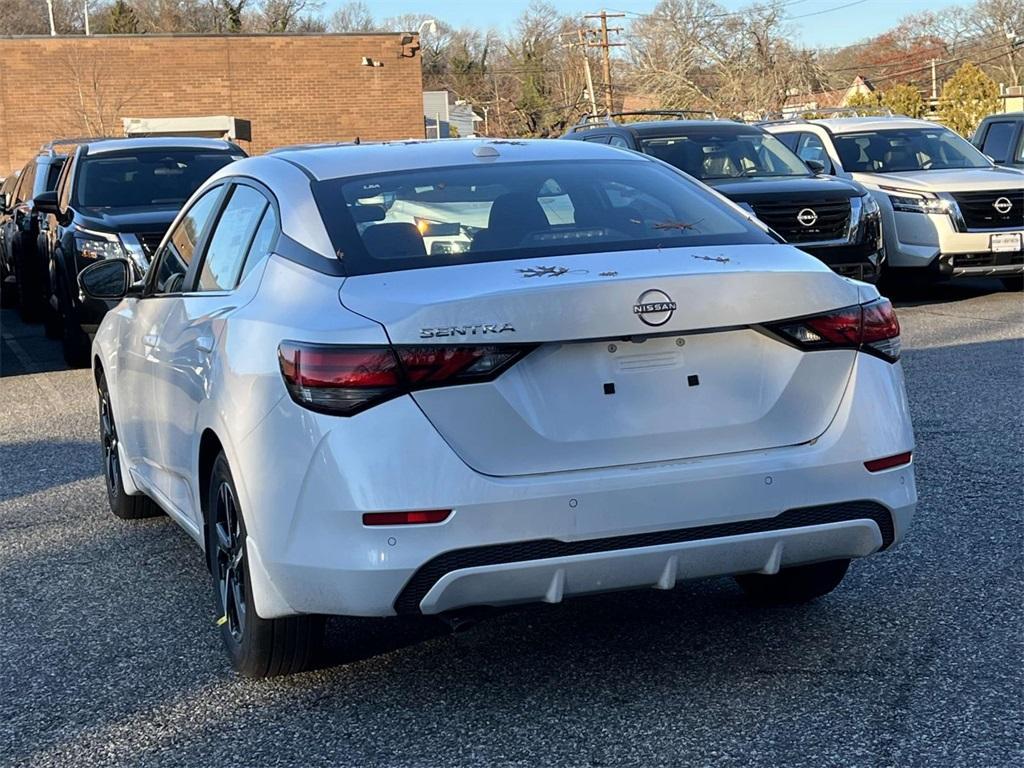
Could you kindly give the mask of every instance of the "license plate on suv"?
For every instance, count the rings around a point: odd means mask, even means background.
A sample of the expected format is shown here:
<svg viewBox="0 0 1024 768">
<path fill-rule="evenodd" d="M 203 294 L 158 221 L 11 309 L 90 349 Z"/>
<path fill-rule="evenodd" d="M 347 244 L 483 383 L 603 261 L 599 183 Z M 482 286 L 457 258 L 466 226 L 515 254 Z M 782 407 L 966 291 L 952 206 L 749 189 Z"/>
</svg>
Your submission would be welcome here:
<svg viewBox="0 0 1024 768">
<path fill-rule="evenodd" d="M 990 235 L 990 250 L 993 252 L 1012 252 L 1024 250 L 1024 233 L 999 233 Z"/>
</svg>

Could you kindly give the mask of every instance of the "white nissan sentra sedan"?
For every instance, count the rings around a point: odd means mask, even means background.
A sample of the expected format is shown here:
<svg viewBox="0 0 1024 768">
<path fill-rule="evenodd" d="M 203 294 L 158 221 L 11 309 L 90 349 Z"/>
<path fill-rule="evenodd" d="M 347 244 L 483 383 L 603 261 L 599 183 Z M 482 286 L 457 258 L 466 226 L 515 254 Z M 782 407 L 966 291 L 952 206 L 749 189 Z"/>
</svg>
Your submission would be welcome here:
<svg viewBox="0 0 1024 768">
<path fill-rule="evenodd" d="M 888 549 L 905 534 L 916 504 L 913 440 L 900 364 L 899 326 L 891 306 L 874 287 L 838 276 L 816 259 L 779 241 L 744 211 L 657 159 L 583 142 L 459 140 L 290 149 L 228 165 L 196 191 L 165 237 L 144 282 L 128 285 L 128 265 L 113 258 L 82 271 L 81 288 L 92 299 L 122 299 L 97 331 L 93 358 L 110 506 L 122 519 L 166 512 L 206 549 L 222 635 L 236 670 L 253 677 L 289 673 L 308 666 L 328 615 L 436 614 L 634 588 L 670 589 L 681 579 L 732 574 L 752 598 L 773 602 L 810 600 L 837 587 L 851 560 Z"/>
</svg>

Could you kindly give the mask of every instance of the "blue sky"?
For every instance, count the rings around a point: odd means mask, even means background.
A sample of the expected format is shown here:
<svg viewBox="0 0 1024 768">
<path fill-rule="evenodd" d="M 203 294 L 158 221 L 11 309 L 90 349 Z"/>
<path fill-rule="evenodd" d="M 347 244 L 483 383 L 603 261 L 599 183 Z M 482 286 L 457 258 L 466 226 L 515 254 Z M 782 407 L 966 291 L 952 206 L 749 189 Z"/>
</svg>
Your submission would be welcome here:
<svg viewBox="0 0 1024 768">
<path fill-rule="evenodd" d="M 897 23 L 902 16 L 926 10 L 934 10 L 951 5 L 970 5 L 969 0 L 781 0 L 787 4 L 787 14 L 792 17 L 802 43 L 811 46 L 829 47 L 847 44 L 881 33 Z M 378 18 L 408 13 L 422 14 L 424 18 L 437 17 L 454 25 L 501 29 L 510 25 L 529 4 L 529 0 L 365 0 Z M 584 0 L 555 0 L 554 5 L 566 14 L 580 14 L 602 8 L 599 2 Z M 643 13 L 656 6 L 656 0 L 607 0 L 607 9 Z M 750 5 L 749 0 L 717 0 L 730 11 Z M 344 0 L 326 0 L 325 9 L 329 14 L 335 8 L 344 4 Z"/>
</svg>

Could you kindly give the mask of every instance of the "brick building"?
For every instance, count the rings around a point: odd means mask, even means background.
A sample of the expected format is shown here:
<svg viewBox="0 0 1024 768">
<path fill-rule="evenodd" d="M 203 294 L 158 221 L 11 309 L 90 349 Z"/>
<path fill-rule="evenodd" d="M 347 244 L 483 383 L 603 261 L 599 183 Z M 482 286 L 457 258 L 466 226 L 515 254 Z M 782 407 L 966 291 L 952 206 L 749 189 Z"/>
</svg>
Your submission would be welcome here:
<svg viewBox="0 0 1024 768">
<path fill-rule="evenodd" d="M 44 37 L 0 37 L 0 176 L 23 165 L 42 143 L 57 136 L 122 134 L 122 117 L 147 118 L 228 115 L 252 121 L 252 142 L 245 148 L 255 154 L 279 145 L 313 141 L 423 137 L 421 60 L 409 36 L 389 34 L 264 35 L 163 35 Z"/>
</svg>

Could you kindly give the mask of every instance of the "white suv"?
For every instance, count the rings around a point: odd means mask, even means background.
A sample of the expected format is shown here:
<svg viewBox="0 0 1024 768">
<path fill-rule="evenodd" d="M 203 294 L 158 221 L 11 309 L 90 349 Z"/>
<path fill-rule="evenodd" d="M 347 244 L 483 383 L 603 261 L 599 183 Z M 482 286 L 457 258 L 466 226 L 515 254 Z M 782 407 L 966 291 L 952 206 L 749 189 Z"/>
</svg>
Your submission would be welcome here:
<svg viewBox="0 0 1024 768">
<path fill-rule="evenodd" d="M 1024 174 L 1016 170 L 999 167 L 957 134 L 931 122 L 900 117 L 845 117 L 815 120 L 798 119 L 763 125 L 804 159 L 821 162 L 829 173 L 858 181 L 869 189 L 881 207 L 887 267 L 901 277 L 927 274 L 932 277 L 997 276 L 1010 289 L 1020 290 L 1024 273 Z"/>
</svg>

